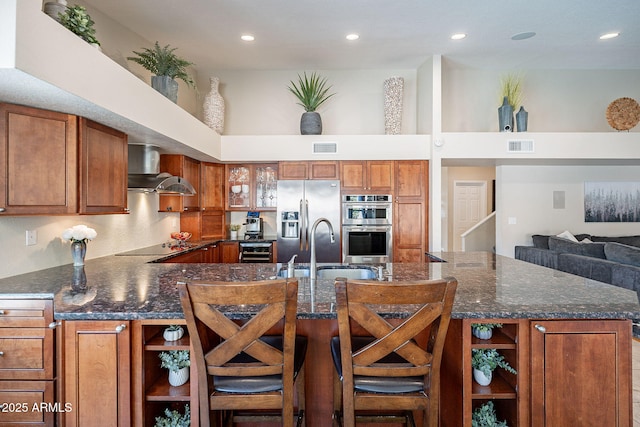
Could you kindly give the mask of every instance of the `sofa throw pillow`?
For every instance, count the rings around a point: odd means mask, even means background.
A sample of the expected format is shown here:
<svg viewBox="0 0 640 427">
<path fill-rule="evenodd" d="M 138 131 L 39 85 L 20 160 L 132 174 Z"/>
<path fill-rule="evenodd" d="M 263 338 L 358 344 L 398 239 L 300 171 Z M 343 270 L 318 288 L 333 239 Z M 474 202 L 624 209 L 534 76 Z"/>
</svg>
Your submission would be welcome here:
<svg viewBox="0 0 640 427">
<path fill-rule="evenodd" d="M 551 236 L 549 239 L 549 249 L 556 252 L 563 253 L 568 253 L 602 259 L 605 259 L 604 243 L 583 243 L 575 242 L 562 238 Z"/>
<path fill-rule="evenodd" d="M 606 259 L 611 261 L 640 267 L 640 248 L 619 243 L 613 242 L 607 242 L 604 249 L 605 251 Z"/>
<path fill-rule="evenodd" d="M 537 235 L 532 235 L 533 243 L 533 244 L 535 248 L 544 249 L 549 249 L 549 235 L 541 235 L 535 234 Z"/>
<path fill-rule="evenodd" d="M 570 232 L 569 231 L 565 231 L 555 236 L 557 237 L 572 241 L 576 243 L 578 243 L 578 239 Z"/>
</svg>

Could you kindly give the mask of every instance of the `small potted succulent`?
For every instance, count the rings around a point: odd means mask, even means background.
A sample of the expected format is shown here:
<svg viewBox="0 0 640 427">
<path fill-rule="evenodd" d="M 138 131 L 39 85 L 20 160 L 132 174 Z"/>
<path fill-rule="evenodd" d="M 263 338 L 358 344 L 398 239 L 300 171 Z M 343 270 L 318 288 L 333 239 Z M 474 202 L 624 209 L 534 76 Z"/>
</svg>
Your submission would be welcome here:
<svg viewBox="0 0 640 427">
<path fill-rule="evenodd" d="M 168 45 L 161 47 L 156 40 L 153 48 L 142 48 L 142 52 L 133 51 L 136 56 L 127 57 L 127 59 L 140 65 L 147 70 L 154 74 L 151 79 L 151 86 L 175 103 L 177 100 L 178 84 L 175 79 L 183 80 L 190 87 L 196 88 L 193 80 L 187 72 L 187 67 L 195 64 L 179 57 L 174 53 L 177 48 L 173 48 Z"/>
<path fill-rule="evenodd" d="M 495 349 L 472 349 L 472 364 L 474 380 L 479 384 L 485 386 L 491 383 L 493 371 L 497 368 L 500 367 L 513 374 L 517 373 L 515 369 L 511 367 L 501 354 Z"/>
<path fill-rule="evenodd" d="M 230 239 L 234 240 L 238 238 L 238 231 L 240 230 L 241 226 L 240 224 L 231 224 L 230 227 Z"/>
<path fill-rule="evenodd" d="M 80 37 L 87 42 L 97 47 L 101 45 L 95 36 L 96 32 L 94 27 L 93 29 L 94 22 L 95 23 L 87 12 L 85 7 L 77 5 L 67 6 L 65 11 L 59 14 L 59 19 L 61 24 L 72 32 Z"/>
<path fill-rule="evenodd" d="M 176 341 L 183 337 L 184 331 L 183 327 L 180 325 L 171 325 L 164 329 L 163 333 L 163 337 L 165 341 Z"/>
<path fill-rule="evenodd" d="M 165 416 L 156 417 L 155 420 L 156 421 L 154 427 L 190 427 L 191 419 L 190 413 L 190 409 L 188 404 L 186 404 L 184 414 L 182 414 L 176 410 L 171 410 L 166 407 L 164 412 Z"/>
<path fill-rule="evenodd" d="M 473 411 L 472 418 L 472 427 L 508 427 L 506 421 L 499 421 L 496 414 L 494 406 L 492 401 L 489 401 L 484 404 L 478 407 Z"/>
<path fill-rule="evenodd" d="M 492 338 L 492 332 L 493 328 L 501 328 L 503 324 L 499 323 L 472 323 L 471 326 L 473 335 L 480 339 L 486 340 Z"/>
<path fill-rule="evenodd" d="M 327 94 L 331 86 L 326 87 L 327 83 L 326 78 L 322 78 L 314 72 L 308 77 L 305 71 L 303 76 L 298 75 L 298 83 L 290 82 L 289 91 L 295 95 L 299 100 L 298 105 L 301 105 L 305 110 L 301 118 L 300 125 L 300 130 L 302 135 L 318 135 L 322 133 L 322 123 L 320 115 L 316 111 L 317 108 L 335 94 Z"/>
<path fill-rule="evenodd" d="M 171 386 L 179 386 L 185 384 L 189 379 L 189 367 L 190 365 L 189 350 L 172 350 L 170 351 L 162 352 L 158 355 L 161 360 L 161 367 L 169 370 L 169 382 Z"/>
</svg>

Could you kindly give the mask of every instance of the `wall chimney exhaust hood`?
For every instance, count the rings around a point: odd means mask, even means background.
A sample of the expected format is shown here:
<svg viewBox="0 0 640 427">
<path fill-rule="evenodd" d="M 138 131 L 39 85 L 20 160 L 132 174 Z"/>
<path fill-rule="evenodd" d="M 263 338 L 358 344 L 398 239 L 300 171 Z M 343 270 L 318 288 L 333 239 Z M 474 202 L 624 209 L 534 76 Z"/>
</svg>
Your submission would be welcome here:
<svg viewBox="0 0 640 427">
<path fill-rule="evenodd" d="M 129 191 L 145 192 L 149 193 L 154 192 L 164 194 L 175 194 L 189 196 L 194 196 L 196 192 L 192 184 L 183 178 L 166 173 L 159 173 L 160 154 L 158 148 L 150 145 L 131 145 L 128 146 L 128 187 Z"/>
</svg>

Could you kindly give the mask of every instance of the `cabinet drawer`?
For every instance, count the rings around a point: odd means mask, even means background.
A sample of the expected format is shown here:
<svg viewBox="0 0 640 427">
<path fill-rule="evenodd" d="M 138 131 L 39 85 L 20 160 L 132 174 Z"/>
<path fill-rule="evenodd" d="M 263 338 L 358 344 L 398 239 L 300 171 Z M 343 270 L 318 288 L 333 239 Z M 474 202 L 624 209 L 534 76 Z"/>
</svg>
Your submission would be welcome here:
<svg viewBox="0 0 640 427">
<path fill-rule="evenodd" d="M 0 328 L 0 379 L 53 379 L 53 330 L 46 328 Z"/>
<path fill-rule="evenodd" d="M 27 327 L 31 328 L 38 327 L 47 327 L 53 320 L 52 300 L 20 300 L 0 299 L 0 328 L 9 327 Z"/>
<path fill-rule="evenodd" d="M 5 426 L 17 427 L 30 426 L 53 426 L 55 413 L 67 410 L 71 410 L 71 408 L 65 408 L 64 403 L 55 403 L 54 398 L 54 385 L 53 381 L 0 381 L 0 425 Z"/>
</svg>

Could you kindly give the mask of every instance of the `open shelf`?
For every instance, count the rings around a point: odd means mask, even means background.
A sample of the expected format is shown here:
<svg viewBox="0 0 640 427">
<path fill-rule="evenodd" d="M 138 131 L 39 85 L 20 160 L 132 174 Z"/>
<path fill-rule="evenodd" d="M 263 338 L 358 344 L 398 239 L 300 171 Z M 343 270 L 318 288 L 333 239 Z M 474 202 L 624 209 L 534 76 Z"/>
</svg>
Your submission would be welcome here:
<svg viewBox="0 0 640 427">
<path fill-rule="evenodd" d="M 147 389 L 146 396 L 146 401 L 190 401 L 190 381 L 180 386 L 171 386 L 166 375 L 164 378 L 160 378 Z"/>
</svg>

